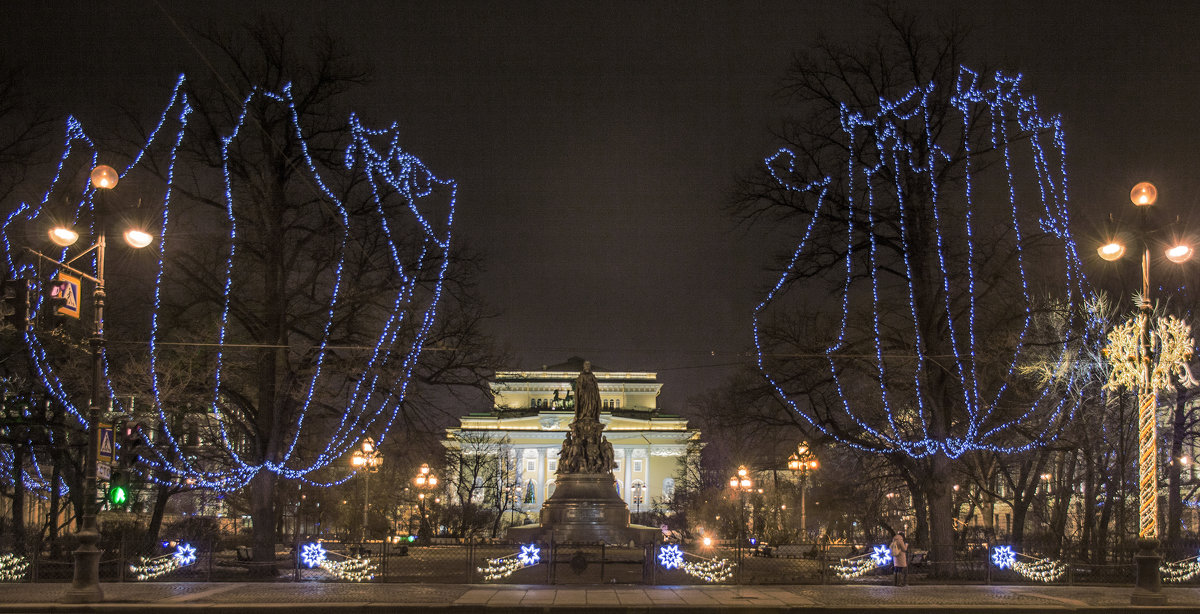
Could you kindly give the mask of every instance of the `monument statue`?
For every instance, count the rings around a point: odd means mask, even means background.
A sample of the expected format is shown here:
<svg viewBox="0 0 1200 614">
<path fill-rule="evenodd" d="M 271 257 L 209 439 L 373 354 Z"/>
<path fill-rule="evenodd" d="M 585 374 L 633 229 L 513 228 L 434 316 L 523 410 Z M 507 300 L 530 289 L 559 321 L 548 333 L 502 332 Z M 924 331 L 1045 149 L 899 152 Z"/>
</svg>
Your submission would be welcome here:
<svg viewBox="0 0 1200 614">
<path fill-rule="evenodd" d="M 590 362 L 584 362 L 583 369 L 573 384 L 575 399 L 575 416 L 560 453 L 558 473 L 610 474 L 613 466 L 612 447 L 602 433 L 604 426 L 599 419 L 601 404 L 597 380 L 591 370 Z"/>
<path fill-rule="evenodd" d="M 539 524 L 511 528 L 508 532 L 509 539 L 586 543 L 596 542 L 649 544 L 661 541 L 660 529 L 630 524 L 629 508 L 617 492 L 613 475 L 614 457 L 613 446 L 603 434 L 605 426 L 600 420 L 601 401 L 597 380 L 591 369 L 591 363 L 584 360 L 582 369 L 567 395 L 565 405 L 574 407 L 574 419 L 570 424 L 560 452 L 555 491 L 542 505 Z"/>
</svg>

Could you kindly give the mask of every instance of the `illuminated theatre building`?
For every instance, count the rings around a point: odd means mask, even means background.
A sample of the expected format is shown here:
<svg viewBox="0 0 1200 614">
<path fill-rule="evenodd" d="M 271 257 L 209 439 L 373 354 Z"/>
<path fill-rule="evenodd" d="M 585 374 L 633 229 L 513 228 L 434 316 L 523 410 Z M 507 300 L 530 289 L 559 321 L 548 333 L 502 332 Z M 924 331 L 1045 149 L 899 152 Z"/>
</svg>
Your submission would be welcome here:
<svg viewBox="0 0 1200 614">
<path fill-rule="evenodd" d="M 572 386 L 583 367 L 583 358 L 570 358 L 566 363 L 527 371 L 498 371 L 490 385 L 495 400 L 491 411 L 463 416 L 458 427 L 448 429 L 444 444 L 453 458 L 465 458 L 476 449 L 486 454 L 507 457 L 506 472 L 488 471 L 490 480 L 499 473 L 510 486 L 514 508 L 535 522 L 542 503 L 554 492 L 559 452 L 574 415 Z M 700 430 L 688 428 L 687 419 L 658 412 L 657 399 L 662 387 L 654 372 L 612 371 L 593 365 L 601 399 L 601 421 L 605 426 L 604 434 L 614 448 L 614 478 L 618 492 L 633 512 L 648 512 L 655 502 L 671 499 L 680 465 L 690 442 L 699 442 Z M 497 492 L 496 484 L 471 490 L 480 503 L 486 492 Z M 448 478 L 451 500 L 458 496 Z M 452 462 L 447 471 L 457 471 Z"/>
</svg>

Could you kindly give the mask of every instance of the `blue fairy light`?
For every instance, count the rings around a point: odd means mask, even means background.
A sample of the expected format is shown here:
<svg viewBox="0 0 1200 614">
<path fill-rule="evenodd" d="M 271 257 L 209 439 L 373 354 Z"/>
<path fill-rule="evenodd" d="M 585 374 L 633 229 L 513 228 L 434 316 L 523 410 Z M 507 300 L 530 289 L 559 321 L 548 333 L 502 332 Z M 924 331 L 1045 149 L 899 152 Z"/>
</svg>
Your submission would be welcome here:
<svg viewBox="0 0 1200 614">
<path fill-rule="evenodd" d="M 1016 562 L 1016 553 L 1012 550 L 1011 546 L 1006 545 L 1004 546 L 997 546 L 993 548 L 992 561 L 995 566 L 1001 569 L 1005 569 L 1013 567 Z"/>
<path fill-rule="evenodd" d="M 874 546 L 871 558 L 877 567 L 882 567 L 889 564 L 892 560 L 890 549 L 887 545 Z"/>
<path fill-rule="evenodd" d="M 678 569 L 684 564 L 684 554 L 679 548 L 677 544 L 670 544 L 659 547 L 658 559 L 661 565 L 666 569 Z"/>
<path fill-rule="evenodd" d="M 520 554 L 518 555 L 518 559 L 521 564 L 525 566 L 529 566 L 536 565 L 540 560 L 540 550 L 536 544 L 530 544 L 526 545 L 522 545 Z"/>
<path fill-rule="evenodd" d="M 326 559 L 326 551 L 320 543 L 312 542 L 303 545 L 301 551 L 301 561 L 310 568 L 314 568 L 322 564 Z"/>
</svg>

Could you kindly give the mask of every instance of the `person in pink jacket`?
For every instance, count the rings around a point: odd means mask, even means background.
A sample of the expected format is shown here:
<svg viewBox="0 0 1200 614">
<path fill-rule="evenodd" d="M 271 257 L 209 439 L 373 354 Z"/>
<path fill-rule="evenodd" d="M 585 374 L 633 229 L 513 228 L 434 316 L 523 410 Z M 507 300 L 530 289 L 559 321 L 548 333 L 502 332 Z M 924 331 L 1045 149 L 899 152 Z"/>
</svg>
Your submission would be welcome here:
<svg viewBox="0 0 1200 614">
<path fill-rule="evenodd" d="M 907 586 L 907 557 L 908 545 L 905 540 L 905 536 L 903 532 L 899 532 L 894 537 L 890 545 L 890 553 L 893 559 L 894 575 L 894 586 Z"/>
</svg>

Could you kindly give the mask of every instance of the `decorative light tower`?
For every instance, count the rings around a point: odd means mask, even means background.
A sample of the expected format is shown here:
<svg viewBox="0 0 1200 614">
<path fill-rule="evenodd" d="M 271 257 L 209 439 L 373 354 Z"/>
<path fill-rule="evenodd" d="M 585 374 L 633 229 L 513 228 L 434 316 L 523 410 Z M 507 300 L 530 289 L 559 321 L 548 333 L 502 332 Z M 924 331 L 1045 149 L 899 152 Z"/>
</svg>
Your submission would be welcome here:
<svg viewBox="0 0 1200 614">
<path fill-rule="evenodd" d="M 1164 605 L 1167 597 L 1162 593 L 1157 519 L 1158 509 L 1156 393 L 1158 389 L 1167 385 L 1180 362 L 1184 364 L 1182 371 L 1186 374 L 1186 361 L 1191 355 L 1190 327 L 1173 317 L 1155 327 L 1153 339 L 1150 330 L 1152 307 L 1150 296 L 1150 244 L 1147 218 L 1149 208 L 1157 199 L 1157 189 L 1148 181 L 1134 186 L 1130 194 L 1131 201 L 1139 208 L 1138 238 L 1141 249 L 1142 286 L 1138 314 L 1134 320 L 1110 331 L 1105 353 L 1113 368 L 1106 388 L 1135 387 L 1138 393 L 1139 473 L 1139 551 L 1136 556 L 1136 583 L 1131 599 L 1132 605 Z M 1165 249 L 1164 256 L 1173 263 L 1183 263 L 1192 257 L 1193 248 L 1185 243 L 1177 243 Z M 1097 248 L 1099 254 L 1104 260 L 1115 261 L 1125 254 L 1125 246 L 1116 240 Z"/>
<path fill-rule="evenodd" d="M 729 478 L 729 484 L 731 488 L 738 496 L 739 508 L 739 518 L 737 548 L 737 558 L 739 562 L 739 579 L 740 581 L 742 553 L 743 545 L 746 540 L 745 531 L 746 527 L 745 508 L 745 494 L 753 490 L 753 481 L 749 476 L 747 468 L 743 465 L 738 467 L 737 474 Z"/>
<path fill-rule="evenodd" d="M 803 536 L 807 534 L 806 517 L 806 495 L 808 472 L 817 470 L 818 462 L 805 440 L 799 444 L 796 451 L 788 458 L 788 468 L 797 476 L 801 497 L 801 513 L 800 530 Z"/>
<path fill-rule="evenodd" d="M 105 343 L 103 319 L 105 292 L 104 272 L 106 242 L 103 207 L 101 205 L 96 227 L 96 243 L 64 263 L 32 250 L 30 252 L 94 283 L 93 301 L 94 323 L 90 341 L 91 357 L 91 392 L 88 411 L 86 459 L 84 465 L 84 492 L 80 528 L 77 534 L 79 546 L 74 553 L 74 572 L 72 586 L 63 593 L 62 601 L 68 603 L 91 603 L 103 600 L 103 593 L 99 585 L 99 532 L 96 520 L 97 504 L 96 500 L 101 410 L 106 389 L 103 383 L 103 354 Z M 91 171 L 89 180 L 98 197 L 116 186 L 119 180 L 119 174 L 110 166 L 100 164 Z M 49 230 L 49 237 L 56 245 L 66 248 L 78 241 L 80 234 L 66 226 Z M 150 245 L 155 237 L 139 229 L 131 229 L 124 232 L 125 242 L 136 249 Z M 95 249 L 95 276 L 73 268 L 71 264 Z"/>
<path fill-rule="evenodd" d="M 416 488 L 420 491 L 418 495 L 420 520 L 420 534 L 419 538 L 422 544 L 428 544 L 430 539 L 429 532 L 429 525 L 426 510 L 426 501 L 427 497 L 426 490 L 432 491 L 437 488 L 438 480 L 436 475 L 432 473 L 428 464 L 423 463 L 413 481 Z"/>
<path fill-rule="evenodd" d="M 364 476 L 364 493 L 362 527 L 362 541 L 365 545 L 367 533 L 369 497 L 369 480 L 370 474 L 378 472 L 383 462 L 383 456 L 378 451 L 372 438 L 368 437 L 362 441 L 361 449 L 353 452 L 351 463 L 357 472 Z"/>
</svg>

